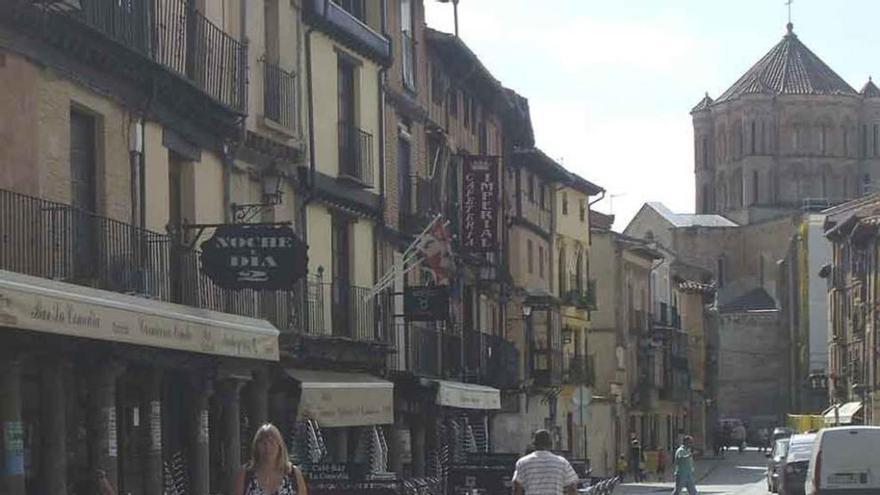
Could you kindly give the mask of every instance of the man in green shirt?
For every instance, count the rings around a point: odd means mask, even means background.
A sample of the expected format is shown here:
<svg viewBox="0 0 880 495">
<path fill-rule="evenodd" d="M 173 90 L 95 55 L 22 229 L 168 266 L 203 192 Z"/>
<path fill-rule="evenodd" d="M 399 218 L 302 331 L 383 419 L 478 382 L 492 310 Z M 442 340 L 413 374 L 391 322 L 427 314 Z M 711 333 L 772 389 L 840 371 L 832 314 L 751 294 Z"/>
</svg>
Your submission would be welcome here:
<svg viewBox="0 0 880 495">
<path fill-rule="evenodd" d="M 690 495 L 697 495 L 694 477 L 694 464 L 692 450 L 693 438 L 690 436 L 685 436 L 682 441 L 682 444 L 675 453 L 674 462 L 675 469 L 674 473 L 675 487 L 673 495 L 679 495 L 685 487 Z"/>
</svg>

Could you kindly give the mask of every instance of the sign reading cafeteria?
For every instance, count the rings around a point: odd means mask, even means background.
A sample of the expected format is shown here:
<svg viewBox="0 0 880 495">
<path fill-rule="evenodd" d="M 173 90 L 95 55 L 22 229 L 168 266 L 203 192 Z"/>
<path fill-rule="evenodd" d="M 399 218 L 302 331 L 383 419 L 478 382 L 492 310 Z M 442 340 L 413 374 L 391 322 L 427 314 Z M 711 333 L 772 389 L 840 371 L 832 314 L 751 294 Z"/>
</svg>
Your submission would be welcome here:
<svg viewBox="0 0 880 495">
<path fill-rule="evenodd" d="M 465 155 L 463 165 L 463 183 L 461 221 L 461 240 L 463 249 L 472 252 L 492 252 L 497 250 L 498 242 L 498 205 L 499 201 L 498 172 L 498 156 Z"/>
<path fill-rule="evenodd" d="M 202 256 L 202 266 L 207 275 L 220 287 L 231 289 L 283 290 L 292 288 L 294 283 L 307 273 L 307 247 L 296 235 L 288 225 L 242 224 L 220 225 L 211 238 L 201 244 Z"/>
</svg>

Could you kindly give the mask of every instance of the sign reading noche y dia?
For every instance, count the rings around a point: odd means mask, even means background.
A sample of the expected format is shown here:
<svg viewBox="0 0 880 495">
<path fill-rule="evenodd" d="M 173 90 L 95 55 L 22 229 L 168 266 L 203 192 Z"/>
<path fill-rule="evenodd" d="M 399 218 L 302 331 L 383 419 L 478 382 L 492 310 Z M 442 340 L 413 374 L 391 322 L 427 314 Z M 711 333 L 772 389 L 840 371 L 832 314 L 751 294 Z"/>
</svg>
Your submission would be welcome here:
<svg viewBox="0 0 880 495">
<path fill-rule="evenodd" d="M 463 158 L 463 179 L 461 218 L 461 243 L 464 250 L 472 252 L 492 252 L 497 250 L 498 242 L 498 196 L 499 192 L 498 181 L 498 156 L 466 155 Z"/>
<path fill-rule="evenodd" d="M 283 290 L 292 288 L 295 282 L 307 273 L 307 247 L 295 234 L 289 226 L 281 225 L 262 225 L 230 224 L 218 227 L 212 237 L 201 244 L 202 256 L 202 266 L 207 275 L 220 287 L 232 289 Z"/>
</svg>

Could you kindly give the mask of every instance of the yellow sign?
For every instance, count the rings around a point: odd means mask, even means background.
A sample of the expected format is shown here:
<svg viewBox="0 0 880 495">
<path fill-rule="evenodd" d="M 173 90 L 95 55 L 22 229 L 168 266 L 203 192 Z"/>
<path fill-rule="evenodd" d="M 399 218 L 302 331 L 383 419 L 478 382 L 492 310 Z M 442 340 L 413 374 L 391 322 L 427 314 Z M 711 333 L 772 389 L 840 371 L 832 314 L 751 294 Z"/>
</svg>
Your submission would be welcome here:
<svg viewBox="0 0 880 495">
<path fill-rule="evenodd" d="M 209 354 L 275 361 L 279 360 L 278 331 L 272 325 L 264 321 L 88 288 L 0 270 L 0 326 L 78 337 Z"/>
</svg>

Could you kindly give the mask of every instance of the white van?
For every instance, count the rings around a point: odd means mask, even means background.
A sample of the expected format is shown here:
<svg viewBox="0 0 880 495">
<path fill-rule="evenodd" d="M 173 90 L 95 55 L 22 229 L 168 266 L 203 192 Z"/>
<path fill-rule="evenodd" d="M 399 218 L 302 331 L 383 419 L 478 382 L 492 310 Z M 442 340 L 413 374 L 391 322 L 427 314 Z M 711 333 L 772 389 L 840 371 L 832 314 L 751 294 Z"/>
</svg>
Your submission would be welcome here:
<svg viewBox="0 0 880 495">
<path fill-rule="evenodd" d="M 805 486 L 807 495 L 873 495 L 880 494 L 880 455 L 880 427 L 850 426 L 822 429 L 817 435 L 808 469 Z"/>
</svg>

